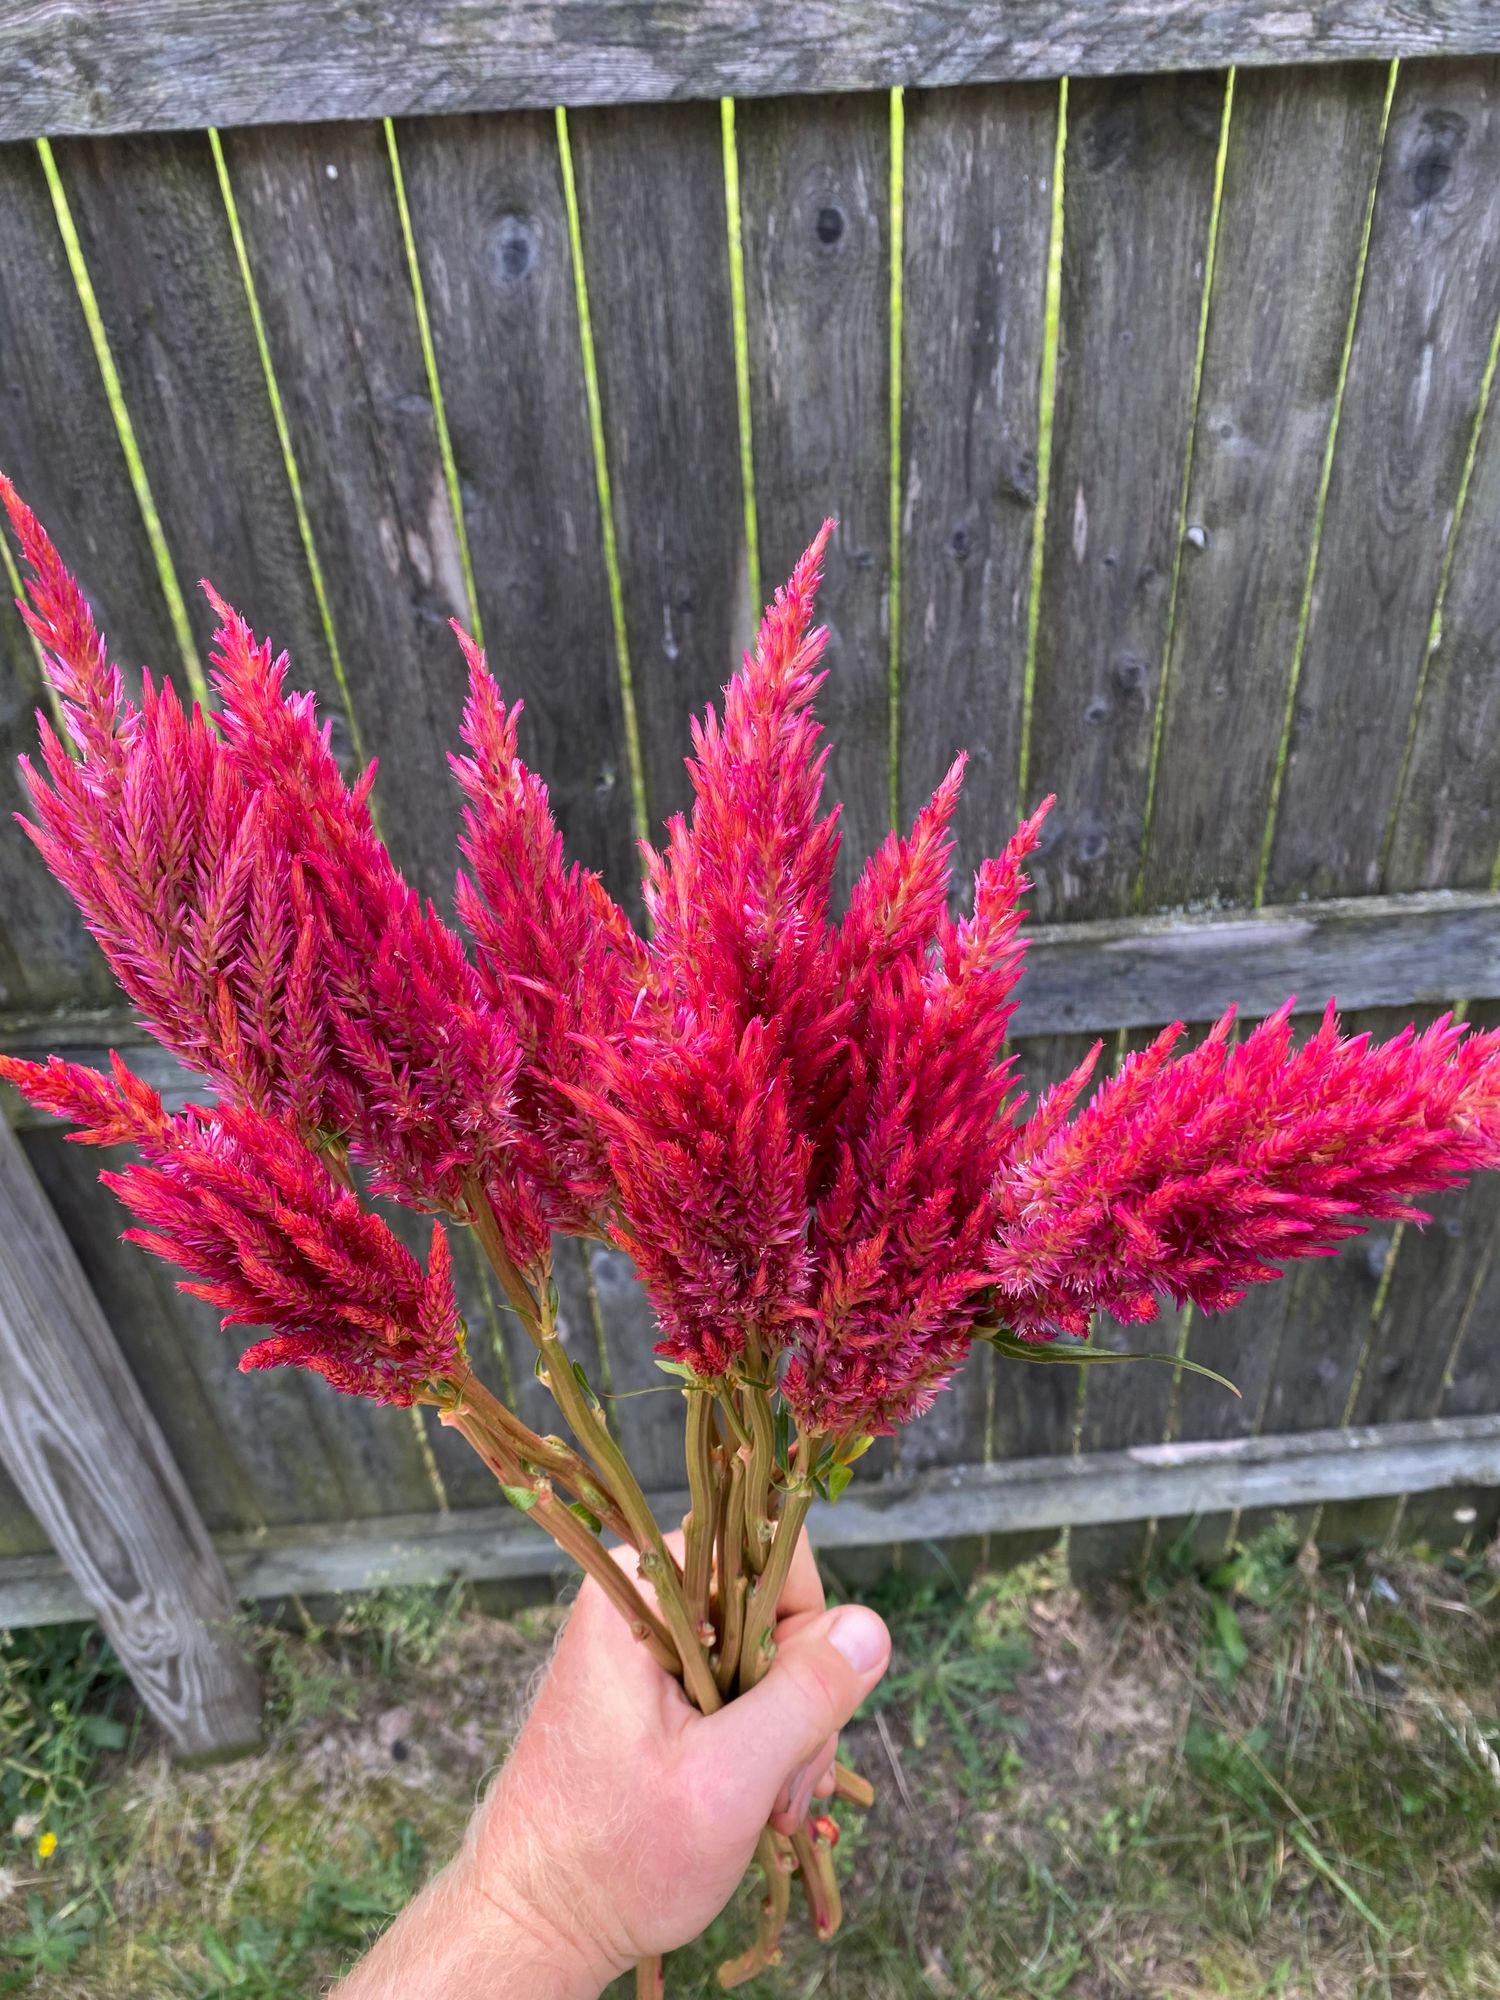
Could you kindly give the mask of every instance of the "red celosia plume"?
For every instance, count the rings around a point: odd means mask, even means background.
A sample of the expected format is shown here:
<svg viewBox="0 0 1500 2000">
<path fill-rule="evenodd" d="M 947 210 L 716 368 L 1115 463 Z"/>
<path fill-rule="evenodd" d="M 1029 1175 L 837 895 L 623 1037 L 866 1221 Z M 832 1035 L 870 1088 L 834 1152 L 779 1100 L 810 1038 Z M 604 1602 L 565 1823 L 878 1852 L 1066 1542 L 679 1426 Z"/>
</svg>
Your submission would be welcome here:
<svg viewBox="0 0 1500 2000">
<path fill-rule="evenodd" d="M 0 484 L 32 578 L 28 618 L 62 704 L 72 750 L 44 722 L 33 839 L 67 886 L 151 1032 L 219 1087 L 221 1105 L 172 1117 L 130 1072 L 0 1063 L 0 1073 L 96 1143 L 134 1142 L 142 1161 L 110 1179 L 142 1221 L 141 1241 L 186 1265 L 203 1297 L 275 1330 L 246 1360 L 303 1362 L 343 1387 L 404 1401 L 454 1367 L 461 1338 L 440 1230 L 425 1275 L 341 1179 L 351 1158 L 377 1189 L 418 1208 L 498 1220 L 510 1261 L 542 1297 L 552 1230 L 604 1236 L 631 1250 L 651 1294 L 666 1353 L 701 1376 L 774 1375 L 800 1427 L 840 1437 L 891 1428 L 926 1405 L 974 1339 L 1001 1324 L 1030 1341 L 1081 1335 L 1096 1311 L 1148 1319 L 1163 1296 L 1217 1310 L 1297 1256 L 1324 1254 L 1368 1216 L 1415 1217 L 1412 1198 L 1500 1160 L 1500 1034 L 1469 1035 L 1449 1021 L 1380 1046 L 1340 1037 L 1333 1015 L 1295 1047 L 1286 1009 L 1236 1042 L 1226 1018 L 1199 1047 L 1174 1057 L 1179 1027 L 1123 1066 L 1079 1113 L 1088 1064 L 1022 1119 L 1006 1042 L 1022 960 L 1021 903 L 1046 804 L 975 877 L 970 915 L 950 915 L 951 820 L 964 774 L 960 756 L 907 836 L 891 835 L 867 864 L 840 919 L 831 907 L 838 813 L 822 804 L 826 754 L 812 710 L 825 638 L 812 619 L 828 523 L 767 612 L 752 654 L 693 732 L 693 809 L 645 859 L 651 938 L 639 939 L 595 875 L 566 863 L 544 784 L 521 762 L 518 727 L 477 647 L 460 632 L 471 685 L 455 772 L 465 800 L 457 907 L 476 954 L 400 878 L 369 813 L 373 768 L 348 785 L 308 697 L 287 691 L 287 665 L 216 597 L 215 715 L 185 712 L 168 683 L 131 702 L 80 593 L 32 515 Z"/>
<path fill-rule="evenodd" d="M 341 1186 L 287 1123 L 242 1105 L 167 1114 L 158 1094 L 113 1055 L 110 1077 L 54 1058 L 44 1066 L 0 1056 L 0 1076 L 46 1108 L 79 1124 L 74 1139 L 97 1145 L 135 1144 L 142 1159 L 102 1177 L 140 1222 L 126 1238 L 187 1270 L 180 1288 L 215 1305 L 229 1323 L 263 1325 L 273 1332 L 243 1354 L 245 1370 L 290 1363 L 314 1369 L 339 1389 L 406 1405 L 434 1381 L 462 1371 L 462 1327 L 453 1295 L 449 1252 L 443 1230 L 435 1225 L 426 1273 L 384 1223 Z"/>
</svg>

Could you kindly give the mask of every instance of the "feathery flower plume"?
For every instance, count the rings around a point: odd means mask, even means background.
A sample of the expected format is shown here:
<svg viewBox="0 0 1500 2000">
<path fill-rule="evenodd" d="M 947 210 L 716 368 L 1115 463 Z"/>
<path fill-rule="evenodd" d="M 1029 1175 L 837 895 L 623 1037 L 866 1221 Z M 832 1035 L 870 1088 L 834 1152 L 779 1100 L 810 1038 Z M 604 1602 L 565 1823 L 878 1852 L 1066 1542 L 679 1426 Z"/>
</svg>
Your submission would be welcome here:
<svg viewBox="0 0 1500 2000">
<path fill-rule="evenodd" d="M 1237 1304 L 1249 1284 L 1276 1278 L 1288 1259 L 1326 1254 L 1371 1218 L 1427 1220 L 1411 1198 L 1446 1188 L 1480 1168 L 1500 1166 L 1500 1031 L 1469 1035 L 1446 1015 L 1420 1036 L 1408 1028 L 1383 1045 L 1340 1035 L 1332 1006 L 1300 1049 L 1292 1045 L 1291 1001 L 1238 1042 L 1230 1041 L 1232 1014 L 1225 1016 L 1201 1045 L 1174 1061 L 1167 1058 L 1184 1031 L 1179 1023 L 1126 1063 L 1070 1126 L 1049 1120 L 1023 1130 L 1002 1189 L 1000 1221 L 988 1260 L 999 1318 L 1025 1339 L 1084 1333 L 1092 1310 L 1105 1309 L 1127 1323 L 1155 1318 L 1161 1295 L 1214 1312 Z"/>
<path fill-rule="evenodd" d="M 821 562 L 833 524 L 827 522 L 764 618 L 754 650 L 726 689 L 722 721 L 711 710 L 693 725 L 693 817 L 670 821 L 666 849 L 647 852 L 647 903 L 655 925 L 641 1004 L 614 1046 L 597 1039 L 589 1047 L 598 1084 L 573 1093 L 610 1138 L 610 1163 L 619 1191 L 618 1240 L 631 1251 L 653 1297 L 667 1354 L 715 1377 L 753 1346 L 766 1359 L 782 1347 L 804 1309 L 812 1273 L 806 1235 L 811 1171 L 824 1122 L 841 1084 L 844 1010 L 835 988 L 827 916 L 837 845 L 836 812 L 820 815 L 825 754 L 810 709 L 827 634 L 810 626 Z"/>
<path fill-rule="evenodd" d="M 552 817 L 546 786 L 520 759 L 517 726 L 523 704 L 507 709 L 481 648 L 454 622 L 471 678 L 462 734 L 471 754 L 449 758 L 466 800 L 460 846 L 473 874 L 459 873 L 455 903 L 475 940 L 481 989 L 488 1004 L 507 1019 L 516 1038 L 516 1163 L 536 1197 L 537 1221 L 572 1233 L 599 1234 L 610 1185 L 606 1149 L 595 1125 L 565 1089 L 585 1084 L 590 1074 L 589 1046 L 616 1038 L 646 981 L 646 950 L 596 873 L 564 862 L 562 838 Z M 508 1190 L 496 1184 L 497 1208 L 506 1211 Z M 512 1236 L 529 1226 L 518 1214 L 509 1223 Z"/>
<path fill-rule="evenodd" d="M 125 1238 L 190 1272 L 179 1288 L 220 1308 L 224 1322 L 263 1325 L 272 1333 L 244 1352 L 243 1370 L 290 1364 L 313 1369 L 342 1391 L 407 1405 L 436 1380 L 461 1372 L 463 1342 L 445 1233 L 435 1225 L 426 1273 L 385 1225 L 342 1188 L 287 1124 L 244 1105 L 166 1113 L 158 1094 L 112 1054 L 110 1076 L 53 1058 L 43 1066 L 0 1056 L 0 1076 L 46 1110 L 77 1122 L 74 1140 L 97 1145 L 135 1143 L 143 1159 L 101 1177 L 139 1220 Z"/>
</svg>

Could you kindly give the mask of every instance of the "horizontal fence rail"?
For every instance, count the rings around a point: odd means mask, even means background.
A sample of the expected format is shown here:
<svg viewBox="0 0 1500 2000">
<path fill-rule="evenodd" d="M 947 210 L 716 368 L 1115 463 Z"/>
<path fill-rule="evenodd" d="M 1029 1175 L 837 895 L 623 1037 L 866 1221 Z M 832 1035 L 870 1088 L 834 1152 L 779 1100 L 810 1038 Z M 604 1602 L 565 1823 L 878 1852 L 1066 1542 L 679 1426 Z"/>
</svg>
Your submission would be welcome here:
<svg viewBox="0 0 1500 2000">
<path fill-rule="evenodd" d="M 830 791 L 845 802 L 839 896 L 893 820 L 909 823 L 962 747 L 971 755 L 954 831 L 960 884 L 1046 792 L 1058 799 L 1033 866 L 1033 943 L 1012 1029 L 1021 1082 L 1034 1098 L 1103 1039 L 1103 1074 L 1175 1018 L 1199 1035 L 1233 1001 L 1250 1020 L 1297 994 L 1298 1032 L 1333 997 L 1351 1030 L 1383 1036 L 1457 1006 L 1483 1026 L 1500 1021 L 1500 415 L 1500 21 L 1489 6 L 1373 0 L 1285 9 L 1167 5 L 574 5 L 61 5 L 25 0 L 7 12 L 0 82 L 0 462 L 57 534 L 128 671 L 142 658 L 200 690 L 212 622 L 191 583 L 204 574 L 291 654 L 349 769 L 378 752 L 381 829 L 424 894 L 451 896 L 462 671 L 448 619 L 481 631 L 573 853 L 641 916 L 636 840 L 688 803 L 686 712 L 716 698 L 767 596 L 826 513 L 838 514 L 820 606 L 829 626 Z M 1484 1535 L 1500 1506 L 1487 1426 L 1500 1408 L 1500 1192 L 1492 1181 L 1438 1198 L 1429 1228 L 1384 1224 L 1216 1317 L 1168 1311 L 1148 1335 L 1100 1320 L 1101 1345 L 1154 1348 L 1230 1375 L 1241 1398 L 1178 1368 L 1027 1368 L 980 1350 L 923 1420 L 869 1452 L 826 1533 L 888 1546 L 912 1524 L 1006 1558 L 1067 1531 L 1075 1574 L 1121 1574 L 1185 1539 L 1205 1562 L 1281 1509 L 1331 1542 Z M 128 1246 L 92 1155 L 11 1102 L 2 1106 L 235 1588 L 272 1594 L 546 1557 L 520 1522 L 497 1523 L 487 1474 L 423 1414 L 369 1408 L 294 1373 L 245 1379 L 214 1315 Z M 115 1045 L 177 1104 L 199 1091 L 126 1018 L 96 951 L 10 817 L 43 688 L 25 628 L 0 604 L 0 1047 L 93 1060 Z M 559 1244 L 560 1324 L 652 1491 L 681 1476 L 681 1401 L 655 1367 L 650 1305 L 620 1252 Z M 553 1424 L 523 1344 L 461 1234 L 455 1275 L 477 1365 L 534 1426 Z M 0 1608 L 68 1602 L 38 1518 L 0 1474 Z"/>
<path fill-rule="evenodd" d="M 1161 1516 L 1193 1517 L 1240 1506 L 1289 1507 L 1392 1495 L 1439 1494 L 1473 1485 L 1500 1483 L 1500 1416 L 1206 1443 L 1167 1444 L 1077 1457 L 948 1467 L 852 1488 L 836 1503 L 814 1502 L 807 1525 L 816 1549 L 831 1551 L 951 1541 L 960 1537 L 1146 1521 Z M 282 1531 L 262 1538 L 220 1537 L 219 1554 L 240 1598 L 270 1602 L 289 1597 L 381 1587 L 552 1576 L 567 1567 L 553 1542 L 512 1508 L 498 1507 Z M 0 1625 L 62 1622 L 86 1615 L 84 1603 L 62 1564 L 50 1556 L 0 1559 Z M 689 1507 L 686 1490 L 649 1496 L 659 1519 L 678 1519 Z"/>
<path fill-rule="evenodd" d="M 704 98 L 855 91 L 890 85 L 933 86 L 1267 64 L 1469 54 L 1495 48 L 1497 35 L 1489 0 L 1307 0 L 1304 5 L 1267 7 L 1251 0 L 1012 0 L 980 8 L 959 0 L 885 0 L 855 7 L 842 0 L 687 0 L 666 10 L 617 0 L 434 0 L 418 8 L 392 0 L 339 0 L 314 8 L 299 0 L 264 0 L 248 9 L 224 0 L 12 0 L 5 22 L 5 63 L 0 69 L 0 137 L 144 130 Z"/>
</svg>

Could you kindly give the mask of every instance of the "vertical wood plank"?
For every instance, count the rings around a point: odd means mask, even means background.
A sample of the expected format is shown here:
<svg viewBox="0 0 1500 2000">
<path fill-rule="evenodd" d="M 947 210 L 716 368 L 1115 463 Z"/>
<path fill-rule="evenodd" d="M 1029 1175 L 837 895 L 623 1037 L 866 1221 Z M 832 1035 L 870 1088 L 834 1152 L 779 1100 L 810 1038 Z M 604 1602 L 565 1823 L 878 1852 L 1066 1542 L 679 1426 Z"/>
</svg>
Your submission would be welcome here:
<svg viewBox="0 0 1500 2000">
<path fill-rule="evenodd" d="M 1446 1417 L 1488 1413 L 1500 1408 L 1500 1343 L 1494 1336 L 1500 1321 L 1500 1258 L 1492 1235 L 1488 1253 L 1460 1328 L 1456 1347 L 1444 1373 L 1441 1397 L 1435 1414 Z M 1450 1547 L 1465 1543 L 1483 1549 L 1495 1533 L 1500 1494 L 1492 1489 L 1450 1489 L 1446 1492 L 1415 1496 L 1408 1501 L 1401 1525 L 1403 1539 Z"/>
<path fill-rule="evenodd" d="M 760 99 L 739 106 L 736 119 L 747 303 L 747 333 L 756 512 L 764 591 L 768 593 L 788 575 L 825 515 L 838 516 L 817 608 L 829 636 L 819 711 L 828 733 L 830 794 L 843 803 L 837 888 L 844 895 L 890 824 L 889 598 L 890 582 L 890 100 L 885 93 L 831 98 Z"/>
<path fill-rule="evenodd" d="M 953 822 L 956 873 L 963 882 L 1004 839 L 1016 817 L 1037 473 L 1039 407 L 1058 106 L 1056 88 L 1035 86 L 908 93 L 904 169 L 901 480 L 901 607 L 898 759 L 900 819 L 909 824 L 961 748 L 969 753 L 964 793 Z"/>
<path fill-rule="evenodd" d="M 1430 659 L 1404 786 L 1395 813 L 1383 888 L 1490 887 L 1500 849 L 1500 672 L 1500 565 L 1495 562 L 1495 529 L 1500 517 L 1500 410 L 1493 396 L 1478 446 L 1442 608 L 1439 637 Z"/>
<path fill-rule="evenodd" d="M 720 113 L 715 103 L 577 112 L 569 122 L 619 561 L 630 672 L 640 732 L 648 815 L 653 824 L 689 804 L 687 713 L 716 697 L 736 666 L 736 637 L 749 623 Z"/>
<path fill-rule="evenodd" d="M 336 743 L 347 749 L 347 735 L 230 229 L 207 136 L 202 133 L 59 141 L 55 154 L 156 505 L 200 649 L 205 651 L 215 622 L 195 583 L 206 575 L 253 625 L 292 653 L 294 686 L 314 688 L 334 722 Z"/>
<path fill-rule="evenodd" d="M 150 1711 L 179 1751 L 200 1754 L 250 1747 L 260 1735 L 257 1679 L 234 1634 L 235 1603 L 213 1545 L 57 1220 L 9 1127 L 0 1122 L 0 1452 L 95 1613 Z"/>
<path fill-rule="evenodd" d="M 0 464 L 48 528 L 65 560 L 75 572 L 124 671 L 146 660 L 162 670 L 177 667 L 177 649 L 160 582 L 39 158 L 33 146 L 0 146 L 0 266 L 8 280 L 0 291 Z"/>
<path fill-rule="evenodd" d="M 1384 835 L 1395 799 L 1413 700 L 1421 675 L 1446 538 L 1470 441 L 1500 298 L 1500 60 L 1414 65 L 1402 72 L 1392 109 L 1328 495 L 1293 728 L 1266 884 L 1267 900 L 1359 892 L 1379 886 Z"/>
<path fill-rule="evenodd" d="M 176 648 L 153 560 L 38 156 L 34 146 L 0 147 L 0 266 L 8 280 L 0 290 L 0 465 L 42 519 L 77 575 L 126 672 L 142 659 L 175 669 Z M 7 601 L 0 613 L 0 878 L 6 886 L 0 913 L 0 1009 L 15 1012 L 107 1005 L 114 991 L 107 969 L 71 904 L 12 817 L 29 802 L 14 760 L 36 746 L 34 711 L 44 703 L 39 669 L 27 633 Z"/>
<path fill-rule="evenodd" d="M 404 870 L 424 896 L 449 902 L 455 868 L 458 795 L 446 761 L 457 740 L 467 674 L 448 620 L 469 618 L 461 547 L 443 465 L 384 131 L 378 125 L 341 125 L 256 128 L 223 135 L 227 170 L 317 551 L 333 629 L 365 750 L 381 762 L 376 798 L 383 833 Z"/>
<path fill-rule="evenodd" d="M 1221 77 L 1199 75 L 1138 82 L 1088 81 L 1070 91 L 1065 172 L 1060 343 L 1030 750 L 1030 790 L 1058 794 L 1035 865 L 1038 915 L 1046 921 L 1114 914 L 1129 906 L 1137 872 L 1178 530 L 1224 85 Z"/>
<path fill-rule="evenodd" d="M 1385 74 L 1377 65 L 1243 73 L 1236 78 L 1186 512 L 1187 526 L 1165 684 L 1161 744 L 1142 888 L 1147 907 L 1253 899 L 1280 743 L 1322 473 L 1370 193 L 1379 159 Z"/>
<path fill-rule="evenodd" d="M 635 902 L 639 885 L 629 761 L 601 528 L 561 166 L 554 119 L 544 113 L 501 117 L 411 121 L 399 127 L 398 146 L 459 486 L 485 642 L 508 698 L 524 698 L 523 751 L 545 780 L 569 853 L 599 871 L 617 899 Z"/>
</svg>

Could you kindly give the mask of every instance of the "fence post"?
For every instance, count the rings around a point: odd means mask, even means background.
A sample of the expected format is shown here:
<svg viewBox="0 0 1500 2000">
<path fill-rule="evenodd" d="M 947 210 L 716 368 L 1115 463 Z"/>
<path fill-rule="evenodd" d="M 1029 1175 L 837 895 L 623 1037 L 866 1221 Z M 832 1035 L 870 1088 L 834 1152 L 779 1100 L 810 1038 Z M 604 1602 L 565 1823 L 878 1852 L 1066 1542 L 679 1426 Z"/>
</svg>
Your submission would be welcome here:
<svg viewBox="0 0 1500 2000">
<path fill-rule="evenodd" d="M 209 1757 L 251 1747 L 259 1737 L 259 1687 L 234 1630 L 236 1608 L 220 1559 L 52 1207 L 5 1118 L 0 1114 L 0 1455 L 109 1638 L 145 1704 L 180 1754 Z"/>
</svg>

